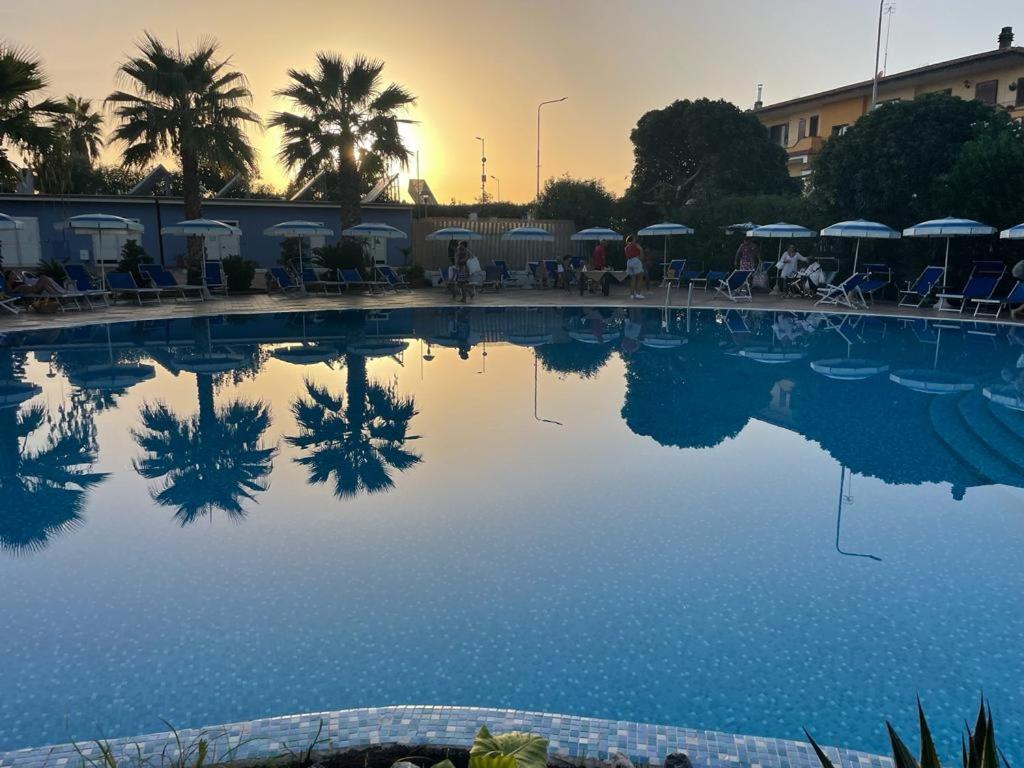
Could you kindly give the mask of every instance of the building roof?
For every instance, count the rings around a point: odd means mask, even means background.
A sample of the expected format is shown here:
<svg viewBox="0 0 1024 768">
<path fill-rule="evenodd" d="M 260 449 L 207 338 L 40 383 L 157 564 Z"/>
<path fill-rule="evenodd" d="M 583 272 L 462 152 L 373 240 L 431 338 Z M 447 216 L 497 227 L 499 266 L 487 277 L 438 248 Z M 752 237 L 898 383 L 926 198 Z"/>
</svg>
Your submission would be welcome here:
<svg viewBox="0 0 1024 768">
<path fill-rule="evenodd" d="M 1024 46 L 1011 46 L 1006 48 L 991 50 L 887 75 L 879 79 L 879 87 L 903 82 L 962 68 L 978 68 L 995 64 L 1009 63 L 1010 59 L 1018 58 L 1024 63 Z M 857 95 L 861 92 L 870 93 L 873 81 L 869 79 L 864 81 L 769 105 L 752 110 L 755 114 L 769 113 L 816 101 L 846 98 Z"/>
<path fill-rule="evenodd" d="M 25 202 L 90 202 L 152 205 L 155 198 L 161 202 L 182 204 L 184 199 L 179 196 L 125 195 L 65 195 L 10 193 L 0 193 L 0 203 L 5 200 Z M 267 207 L 290 207 L 303 208 L 317 207 L 337 209 L 340 204 L 336 201 L 322 201 L 255 198 L 205 198 L 202 202 L 202 206 Z M 374 201 L 376 202 L 359 204 L 361 209 L 412 209 L 413 205 L 401 202 Z"/>
</svg>

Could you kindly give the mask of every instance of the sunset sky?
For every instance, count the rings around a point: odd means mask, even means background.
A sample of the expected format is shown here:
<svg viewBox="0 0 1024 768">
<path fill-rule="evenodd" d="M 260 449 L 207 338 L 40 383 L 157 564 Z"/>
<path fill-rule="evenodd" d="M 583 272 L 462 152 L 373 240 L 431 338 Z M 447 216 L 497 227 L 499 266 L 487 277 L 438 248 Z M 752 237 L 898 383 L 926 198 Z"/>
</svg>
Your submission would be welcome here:
<svg viewBox="0 0 1024 768">
<path fill-rule="evenodd" d="M 385 77 L 403 84 L 419 98 L 409 116 L 420 122 L 406 133 L 409 147 L 420 150 L 420 170 L 440 200 L 471 200 L 479 196 L 479 135 L 487 139 L 488 173 L 501 178 L 501 198 L 524 202 L 534 195 L 537 102 L 568 95 L 568 102 L 543 108 L 542 178 L 564 174 L 601 178 L 615 193 L 623 191 L 633 162 L 628 132 L 644 112 L 680 98 L 724 98 L 746 108 L 754 101 L 757 82 L 764 82 L 768 103 L 871 77 L 878 3 L 874 0 L 791 0 L 784 4 L 750 0 L 537 1 L 445 0 L 430 2 L 327 0 L 46 0 L 42 2 L 0 0 L 0 36 L 41 56 L 51 81 L 50 95 L 72 93 L 100 100 L 113 89 L 115 69 L 145 29 L 187 47 L 203 36 L 214 36 L 250 81 L 256 111 L 263 116 L 286 106 L 272 92 L 285 84 L 287 68 L 311 68 L 315 51 L 360 52 L 385 60 Z M 995 47 L 1000 26 L 1016 25 L 1019 45 L 1024 39 L 1024 12 L 1019 0 L 986 0 L 977 4 L 945 0 L 896 0 L 887 67 L 891 72 Z M 280 135 L 270 130 L 255 135 L 264 179 L 279 186 L 288 177 L 275 160 Z M 489 179 L 488 192 L 494 196 L 497 184 Z"/>
</svg>

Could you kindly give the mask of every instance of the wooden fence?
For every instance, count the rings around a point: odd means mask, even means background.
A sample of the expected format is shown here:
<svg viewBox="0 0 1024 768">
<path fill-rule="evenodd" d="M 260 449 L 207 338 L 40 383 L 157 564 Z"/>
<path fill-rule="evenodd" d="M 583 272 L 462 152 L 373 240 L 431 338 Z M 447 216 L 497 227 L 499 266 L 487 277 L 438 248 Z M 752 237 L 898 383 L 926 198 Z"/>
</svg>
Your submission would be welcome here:
<svg viewBox="0 0 1024 768">
<path fill-rule="evenodd" d="M 484 266 L 488 265 L 496 258 L 506 258 L 511 269 L 524 269 L 528 261 L 560 258 L 566 254 L 575 254 L 575 248 L 569 237 L 575 232 L 573 222 L 566 220 L 530 220 L 512 219 L 425 218 L 414 220 L 412 226 L 412 244 L 411 261 L 433 271 L 449 264 L 448 241 L 427 241 L 426 236 L 436 230 L 448 227 L 460 227 L 483 234 L 483 240 L 470 242 L 470 247 Z M 520 226 L 534 226 L 549 230 L 555 237 L 554 242 L 502 242 L 501 235 L 511 229 Z"/>
</svg>

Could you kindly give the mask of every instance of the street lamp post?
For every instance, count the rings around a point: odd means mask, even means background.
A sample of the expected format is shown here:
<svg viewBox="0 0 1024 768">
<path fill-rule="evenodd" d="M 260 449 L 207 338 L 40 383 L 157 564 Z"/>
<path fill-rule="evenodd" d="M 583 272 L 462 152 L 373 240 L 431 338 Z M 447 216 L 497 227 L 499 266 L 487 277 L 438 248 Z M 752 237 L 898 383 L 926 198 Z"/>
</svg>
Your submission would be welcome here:
<svg viewBox="0 0 1024 768">
<path fill-rule="evenodd" d="M 474 137 L 481 142 L 481 202 L 482 204 L 486 202 L 486 182 L 487 178 L 486 169 L 485 139 L 479 136 Z"/>
<path fill-rule="evenodd" d="M 500 179 L 492 174 L 490 178 L 496 182 L 496 202 L 501 202 L 500 183 Z"/>
<path fill-rule="evenodd" d="M 540 192 L 540 180 L 541 158 L 540 147 L 541 109 L 544 105 L 563 102 L 569 97 L 561 97 L 561 98 L 541 102 L 538 106 L 537 111 L 537 135 L 536 148 L 537 152 L 536 161 L 536 197 L 539 198 Z"/>
<path fill-rule="evenodd" d="M 879 69 L 881 42 L 881 35 L 883 12 L 884 6 L 887 0 L 880 0 L 879 9 L 877 34 L 876 45 L 876 53 L 872 84 L 872 91 L 871 96 L 870 109 L 873 110 L 877 103 L 878 91 Z"/>
</svg>

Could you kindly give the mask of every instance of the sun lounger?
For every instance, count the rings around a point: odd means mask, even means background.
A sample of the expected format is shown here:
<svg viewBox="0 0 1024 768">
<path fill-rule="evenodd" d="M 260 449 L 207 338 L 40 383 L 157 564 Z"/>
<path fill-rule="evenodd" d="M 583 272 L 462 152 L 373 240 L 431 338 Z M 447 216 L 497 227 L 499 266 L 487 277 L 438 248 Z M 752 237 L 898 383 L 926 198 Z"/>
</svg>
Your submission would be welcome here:
<svg viewBox="0 0 1024 768">
<path fill-rule="evenodd" d="M 702 277 L 699 276 L 691 279 L 690 282 L 696 286 L 702 288 L 706 291 L 709 287 L 718 286 L 722 281 L 726 279 L 727 275 L 726 271 L 710 270 Z"/>
<path fill-rule="evenodd" d="M 818 288 L 819 299 L 814 306 L 824 304 L 836 306 L 841 305 L 849 308 L 866 307 L 866 302 L 860 292 L 860 287 L 868 280 L 869 276 L 867 272 L 855 272 L 839 284 L 823 286 Z"/>
<path fill-rule="evenodd" d="M 376 271 L 380 281 L 384 283 L 393 290 L 411 290 L 411 287 L 407 281 L 399 275 L 395 269 L 389 265 L 377 265 Z"/>
<path fill-rule="evenodd" d="M 720 279 L 715 289 L 717 293 L 734 302 L 739 301 L 748 301 L 752 300 L 750 285 L 750 278 L 752 274 L 753 270 L 735 270 L 726 278 Z"/>
<path fill-rule="evenodd" d="M 383 290 L 383 284 L 378 281 L 369 281 L 364 279 L 358 270 L 354 268 L 340 270 L 339 275 L 344 286 L 347 291 L 353 288 L 362 288 L 371 293 L 375 293 Z"/>
<path fill-rule="evenodd" d="M 180 285 L 172 273 L 160 265 L 148 264 L 142 264 L 139 268 L 141 274 L 149 279 L 153 286 L 160 289 L 165 293 L 176 294 L 182 300 L 189 300 L 190 296 L 199 301 L 205 301 L 202 285 Z"/>
<path fill-rule="evenodd" d="M 303 267 L 302 272 L 303 283 L 307 290 L 320 291 L 326 294 L 330 288 L 340 293 L 341 289 L 344 285 L 341 281 L 324 280 L 316 271 L 313 267 Z"/>
<path fill-rule="evenodd" d="M 862 266 L 862 270 L 867 273 L 867 279 L 859 286 L 858 291 L 860 297 L 866 304 L 873 301 L 875 294 L 879 292 L 891 283 L 892 275 L 891 269 L 886 264 L 866 264 Z"/>
<path fill-rule="evenodd" d="M 969 277 L 962 290 L 958 292 L 942 291 L 936 296 L 939 300 L 936 308 L 940 311 L 961 313 L 970 302 L 977 299 L 991 299 L 1005 273 L 1005 264 L 1000 261 L 975 261 Z M 949 306 L 949 301 L 959 301 L 958 306 Z"/>
<path fill-rule="evenodd" d="M 101 301 L 104 306 L 109 306 L 110 292 L 99 286 L 81 264 L 64 264 L 64 271 L 70 286 L 82 296 L 91 309 L 94 300 Z"/>
<path fill-rule="evenodd" d="M 226 297 L 228 293 L 228 289 L 224 277 L 220 262 L 214 261 L 206 261 L 204 266 L 207 290 L 211 293 L 220 293 Z"/>
<path fill-rule="evenodd" d="M 907 289 L 901 290 L 898 306 L 921 307 L 938 284 L 944 273 L 944 267 L 936 265 L 926 267 L 915 281 L 907 284 Z"/>
<path fill-rule="evenodd" d="M 109 272 L 105 276 L 114 301 L 120 296 L 131 296 L 135 298 L 139 305 L 143 304 L 144 296 L 160 303 L 161 288 L 139 287 L 130 272 Z"/>
<path fill-rule="evenodd" d="M 2 272 L 0 272 L 0 309 L 13 314 L 18 314 L 24 310 L 19 305 L 24 298 L 14 294 L 6 294 L 7 287 L 5 278 Z"/>
<path fill-rule="evenodd" d="M 1024 281 L 1017 281 L 1009 293 L 1001 297 L 977 298 L 971 299 L 975 304 L 974 317 L 989 317 L 998 319 L 1003 309 L 1008 309 L 1013 304 L 1024 304 Z"/>
<path fill-rule="evenodd" d="M 270 267 L 268 270 L 273 282 L 281 292 L 286 294 L 290 292 L 301 292 L 304 290 L 303 286 L 297 283 L 289 271 L 282 267 Z"/>
<path fill-rule="evenodd" d="M 683 259 L 675 259 L 669 262 L 669 263 L 662 280 L 661 287 L 680 287 L 683 274 L 685 270 L 686 261 Z"/>
<path fill-rule="evenodd" d="M 518 286 L 519 282 L 512 274 L 509 269 L 506 260 L 502 259 L 495 259 L 493 263 L 496 271 L 496 288 L 500 290 L 505 287 L 514 285 Z"/>
</svg>

